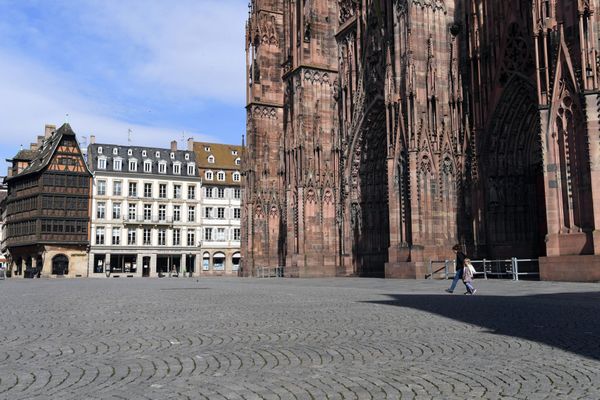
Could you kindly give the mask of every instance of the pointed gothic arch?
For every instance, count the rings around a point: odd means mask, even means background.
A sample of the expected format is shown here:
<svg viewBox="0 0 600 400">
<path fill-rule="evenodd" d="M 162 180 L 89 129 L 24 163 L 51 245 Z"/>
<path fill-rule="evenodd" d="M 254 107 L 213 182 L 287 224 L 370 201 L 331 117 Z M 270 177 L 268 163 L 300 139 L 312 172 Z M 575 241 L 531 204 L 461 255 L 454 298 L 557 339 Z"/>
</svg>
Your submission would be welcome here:
<svg viewBox="0 0 600 400">
<path fill-rule="evenodd" d="M 544 238 L 547 229 L 545 215 L 542 162 L 542 151 L 539 137 L 540 133 L 540 116 L 537 108 L 535 88 L 527 79 L 518 74 L 513 74 L 505 86 L 483 140 L 480 151 L 483 182 L 485 234 L 489 256 L 494 258 L 511 256 L 526 257 L 536 257 L 545 254 Z"/>
</svg>

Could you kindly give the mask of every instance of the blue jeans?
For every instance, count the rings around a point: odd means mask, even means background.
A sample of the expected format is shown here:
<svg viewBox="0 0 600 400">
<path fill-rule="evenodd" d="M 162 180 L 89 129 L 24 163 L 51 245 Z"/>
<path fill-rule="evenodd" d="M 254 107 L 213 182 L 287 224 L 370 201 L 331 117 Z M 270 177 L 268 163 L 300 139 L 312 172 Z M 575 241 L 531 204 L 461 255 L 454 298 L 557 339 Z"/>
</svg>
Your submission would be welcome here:
<svg viewBox="0 0 600 400">
<path fill-rule="evenodd" d="M 463 271 L 463 269 L 459 269 L 458 271 L 457 269 L 455 276 L 449 289 L 450 291 L 454 291 L 458 282 L 462 277 Z"/>
</svg>

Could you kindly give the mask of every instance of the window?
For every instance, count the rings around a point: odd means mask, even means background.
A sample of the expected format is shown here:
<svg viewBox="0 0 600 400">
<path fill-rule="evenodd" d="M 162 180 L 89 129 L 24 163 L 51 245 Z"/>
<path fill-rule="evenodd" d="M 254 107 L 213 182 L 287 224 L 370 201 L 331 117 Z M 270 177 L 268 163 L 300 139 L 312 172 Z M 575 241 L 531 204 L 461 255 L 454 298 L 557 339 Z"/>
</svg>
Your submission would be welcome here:
<svg viewBox="0 0 600 400">
<path fill-rule="evenodd" d="M 234 208 L 234 219 L 240 219 L 241 217 L 241 209 L 239 208 Z"/>
<path fill-rule="evenodd" d="M 136 219 L 137 209 L 137 205 L 135 204 L 129 204 L 128 207 L 128 217 L 130 221 L 132 221 Z"/>
<path fill-rule="evenodd" d="M 220 252 L 213 254 L 213 266 L 214 270 L 219 271 L 223 271 L 224 269 L 225 258 L 225 254 L 221 252 Z"/>
<path fill-rule="evenodd" d="M 185 160 L 189 160 L 189 155 L 187 152 L 184 157 L 185 157 Z"/>
<path fill-rule="evenodd" d="M 167 197 L 167 185 L 165 184 L 159 184 L 159 198 L 163 198 L 163 199 Z"/>
<path fill-rule="evenodd" d="M 160 221 L 165 221 L 166 219 L 166 205 L 159 205 L 159 211 L 158 216 Z"/>
<path fill-rule="evenodd" d="M 204 240 L 208 241 L 212 241 L 212 228 L 205 228 L 204 233 Z"/>
<path fill-rule="evenodd" d="M 241 239 L 241 229 L 239 228 L 234 228 L 234 236 L 233 240 L 238 241 Z"/>
<path fill-rule="evenodd" d="M 152 183 L 144 183 L 144 197 L 147 198 L 151 198 L 152 196 Z"/>
<path fill-rule="evenodd" d="M 121 196 L 122 194 L 122 182 L 120 181 L 114 181 L 113 184 L 113 195 L 116 196 Z"/>
<path fill-rule="evenodd" d="M 202 270 L 204 271 L 208 271 L 210 268 L 210 255 L 208 252 L 204 252 L 203 255 L 202 266 Z"/>
<path fill-rule="evenodd" d="M 196 186 L 194 185 L 189 185 L 188 188 L 188 199 L 192 200 L 195 199 Z"/>
<path fill-rule="evenodd" d="M 224 198 L 225 196 L 225 189 L 221 187 L 220 186 L 217 190 L 217 197 L 220 198 Z"/>
<path fill-rule="evenodd" d="M 98 181 L 97 190 L 97 194 L 102 196 L 105 195 L 106 195 L 106 182 L 107 181 L 101 180 Z"/>
<path fill-rule="evenodd" d="M 146 245 L 151 245 L 151 229 L 149 228 L 144 228 L 143 233 L 143 244 Z"/>
<path fill-rule="evenodd" d="M 128 245 L 135 245 L 137 244 L 136 237 L 136 229 L 128 229 Z"/>
<path fill-rule="evenodd" d="M 167 165 L 165 162 L 160 162 L 158 166 L 158 171 L 159 173 L 164 174 L 166 173 Z"/>
<path fill-rule="evenodd" d="M 97 227 L 96 230 L 96 245 L 103 245 L 105 242 L 105 229 L 102 227 Z"/>
<path fill-rule="evenodd" d="M 113 148 L 112 154 L 114 155 L 118 155 L 118 148 Z"/>
<path fill-rule="evenodd" d="M 99 158 L 98 161 L 98 169 L 103 170 L 105 170 L 106 169 L 107 161 L 105 158 Z"/>
<path fill-rule="evenodd" d="M 240 181 L 240 173 L 238 172 L 234 172 L 233 175 L 233 181 L 238 182 Z"/>
<path fill-rule="evenodd" d="M 97 219 L 103 219 L 105 218 L 106 206 L 105 202 L 98 202 L 97 205 Z"/>
<path fill-rule="evenodd" d="M 241 159 L 240 158 L 236 158 L 235 160 L 235 164 L 238 165 L 242 164 L 241 163 Z"/>
<path fill-rule="evenodd" d="M 208 163 L 214 163 L 215 161 L 215 157 L 212 155 L 210 155 L 207 159 Z"/>
<path fill-rule="evenodd" d="M 152 171 L 152 161 L 150 160 L 145 160 L 144 163 L 144 172 L 149 173 L 153 172 Z"/>
<path fill-rule="evenodd" d="M 188 206 L 188 222 L 195 222 L 195 207 L 193 206 Z"/>
<path fill-rule="evenodd" d="M 208 198 L 212 198 L 213 196 L 213 188 L 211 187 L 205 187 L 205 197 Z"/>
<path fill-rule="evenodd" d="M 175 159 L 175 153 L 173 152 L 170 153 L 170 158 L 173 159 Z"/>
<path fill-rule="evenodd" d="M 174 229 L 173 232 L 173 246 L 177 246 L 181 245 L 181 233 L 180 229 Z"/>
<path fill-rule="evenodd" d="M 176 199 L 180 199 L 181 197 L 181 185 L 173 185 L 173 198 Z"/>
<path fill-rule="evenodd" d="M 151 220 L 152 212 L 152 205 L 150 204 L 144 204 L 144 219 L 145 221 L 149 221 Z"/>
<path fill-rule="evenodd" d="M 173 165 L 173 173 L 178 175 L 181 174 L 181 164 L 177 164 L 179 163 Z"/>
<path fill-rule="evenodd" d="M 205 179 L 207 180 L 211 180 L 212 182 L 213 178 L 213 172 L 211 171 L 206 171 L 205 174 Z"/>
<path fill-rule="evenodd" d="M 113 162 L 113 170 L 117 171 L 121 171 L 122 169 L 122 160 L 120 159 L 114 159 Z"/>
<path fill-rule="evenodd" d="M 159 229 L 158 232 L 158 245 L 164 246 L 165 244 L 166 246 L 166 230 L 164 229 Z"/>
<path fill-rule="evenodd" d="M 160 158 L 160 151 L 156 151 L 155 153 L 155 157 L 158 158 Z"/>
<path fill-rule="evenodd" d="M 116 220 L 121 218 L 121 203 L 113 203 L 113 206 L 112 217 L 115 221 Z"/>
<path fill-rule="evenodd" d="M 145 150 L 142 151 L 142 156 L 145 157 L 147 156 L 147 151 Z"/>
<path fill-rule="evenodd" d="M 176 221 L 180 221 L 181 219 L 181 206 L 179 205 L 174 205 L 173 208 L 173 220 Z"/>
<path fill-rule="evenodd" d="M 241 189 L 239 188 L 234 188 L 234 198 L 236 199 L 240 199 L 241 197 Z"/>
<path fill-rule="evenodd" d="M 194 176 L 195 174 L 195 165 L 193 164 L 188 164 L 187 169 L 187 174 L 191 176 Z"/>
<path fill-rule="evenodd" d="M 213 208 L 211 207 L 205 207 L 204 211 L 204 218 L 210 219 L 211 217 L 212 219 L 212 212 Z"/>
<path fill-rule="evenodd" d="M 134 172 L 137 171 L 137 160 L 133 159 L 129 160 L 129 170 L 130 172 Z"/>
<path fill-rule="evenodd" d="M 129 197 L 137 197 L 137 182 L 130 182 L 129 185 Z"/>
<path fill-rule="evenodd" d="M 133 153 L 132 150 L 132 149 L 128 149 L 128 152 L 127 152 L 130 157 Z"/>
<path fill-rule="evenodd" d="M 233 150 L 232 149 L 231 154 L 235 156 L 236 155 L 238 155 L 238 151 L 237 150 Z"/>
<path fill-rule="evenodd" d="M 191 231 L 188 231 L 187 234 L 187 246 L 194 246 L 195 244 L 195 232 Z"/>
<path fill-rule="evenodd" d="M 217 210 L 217 218 L 220 219 L 224 219 L 225 209 L 224 207 L 218 207 Z"/>
<path fill-rule="evenodd" d="M 97 153 L 99 154 L 103 154 L 103 149 L 100 145 L 97 149 Z"/>
<path fill-rule="evenodd" d="M 216 240 L 219 241 L 225 241 L 225 228 L 218 228 L 217 231 L 217 235 Z"/>
<path fill-rule="evenodd" d="M 119 245 L 120 243 L 120 228 L 113 228 L 112 231 L 112 245 Z"/>
<path fill-rule="evenodd" d="M 225 173 L 222 171 L 221 171 L 217 173 L 217 180 L 222 181 L 226 180 L 225 179 Z"/>
<path fill-rule="evenodd" d="M 204 149 L 205 152 L 208 152 L 212 149 L 208 146 L 205 146 Z"/>
</svg>

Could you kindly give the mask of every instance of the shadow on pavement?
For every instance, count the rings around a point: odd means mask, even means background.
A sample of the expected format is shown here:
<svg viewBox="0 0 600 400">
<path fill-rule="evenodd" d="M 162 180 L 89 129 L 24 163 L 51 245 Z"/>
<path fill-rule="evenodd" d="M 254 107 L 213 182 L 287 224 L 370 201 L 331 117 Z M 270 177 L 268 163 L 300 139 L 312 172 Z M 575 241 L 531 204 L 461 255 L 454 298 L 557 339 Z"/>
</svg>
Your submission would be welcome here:
<svg viewBox="0 0 600 400">
<path fill-rule="evenodd" d="M 472 296 L 443 294 L 437 295 L 416 295 L 386 294 L 392 299 L 380 301 L 367 301 L 366 303 L 383 304 L 393 306 L 406 307 L 423 311 L 486 328 L 494 334 L 511 336 L 538 342 L 600 361 L 600 292 L 585 292 L 583 293 L 565 293 L 524 296 L 496 296 L 478 295 Z"/>
</svg>

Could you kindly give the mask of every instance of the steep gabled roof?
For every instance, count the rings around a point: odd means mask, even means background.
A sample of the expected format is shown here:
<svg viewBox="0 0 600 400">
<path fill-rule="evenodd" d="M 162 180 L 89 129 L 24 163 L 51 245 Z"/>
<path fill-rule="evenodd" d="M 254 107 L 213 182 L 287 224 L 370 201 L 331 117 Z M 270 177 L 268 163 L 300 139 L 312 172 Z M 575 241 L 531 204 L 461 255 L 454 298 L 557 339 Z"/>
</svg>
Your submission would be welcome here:
<svg viewBox="0 0 600 400">
<path fill-rule="evenodd" d="M 6 181 L 8 181 L 28 175 L 36 173 L 41 171 L 48 166 L 63 137 L 71 137 L 77 143 L 75 134 L 69 124 L 65 123 L 49 137 L 45 139 L 40 147 L 37 151 L 28 151 L 34 153 L 29 165 L 18 174 L 7 178 Z M 18 153 L 19 155 L 23 150 Z"/>
</svg>

